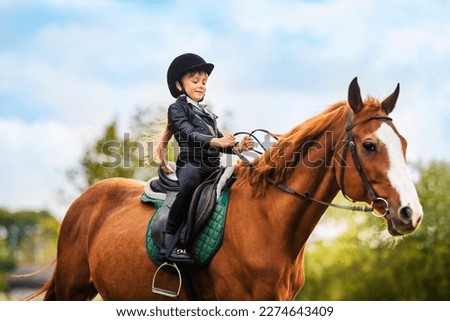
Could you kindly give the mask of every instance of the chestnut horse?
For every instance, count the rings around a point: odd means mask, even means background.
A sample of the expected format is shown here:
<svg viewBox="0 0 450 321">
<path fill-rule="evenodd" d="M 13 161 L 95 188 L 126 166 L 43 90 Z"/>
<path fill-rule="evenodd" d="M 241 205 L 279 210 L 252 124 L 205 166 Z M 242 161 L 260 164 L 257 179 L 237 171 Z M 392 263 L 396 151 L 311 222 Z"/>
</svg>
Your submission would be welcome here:
<svg viewBox="0 0 450 321">
<path fill-rule="evenodd" d="M 277 143 L 249 166 L 242 163 L 236 168 L 237 179 L 231 189 L 223 243 L 210 263 L 195 274 L 201 300 L 292 300 L 304 284 L 304 263 L 305 243 L 330 203 L 345 185 L 345 194 L 354 200 L 372 203 L 375 211 L 386 220 L 389 233 L 395 236 L 410 233 L 418 227 L 423 215 L 415 187 L 407 172 L 405 161 L 406 141 L 398 132 L 388 115 L 394 108 L 399 92 L 399 86 L 389 97 L 382 101 L 369 97 L 363 100 L 355 77 L 349 87 L 348 101 L 336 103 L 323 112 L 299 125 L 280 138 Z M 144 189 L 144 182 L 117 178 L 98 182 L 89 188 L 70 205 L 61 226 L 54 275 L 38 293 L 45 293 L 45 300 L 91 300 L 98 294 L 105 300 L 159 300 L 165 298 L 151 292 L 152 279 L 157 267 L 147 256 L 145 240 L 147 226 L 155 208 L 141 202 L 140 197 Z M 173 275 L 162 272 L 161 283 L 174 289 L 179 281 Z M 183 288 L 178 299 L 189 299 L 187 289 Z M 351 147 L 355 156 L 349 157 Z"/>
</svg>

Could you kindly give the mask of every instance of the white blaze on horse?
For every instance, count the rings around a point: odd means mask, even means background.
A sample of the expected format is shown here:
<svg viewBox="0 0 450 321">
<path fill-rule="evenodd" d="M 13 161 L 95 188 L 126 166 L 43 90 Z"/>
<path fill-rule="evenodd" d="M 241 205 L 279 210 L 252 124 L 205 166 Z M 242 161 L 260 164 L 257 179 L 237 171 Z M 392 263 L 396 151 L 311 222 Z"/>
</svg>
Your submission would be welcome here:
<svg viewBox="0 0 450 321">
<path fill-rule="evenodd" d="M 280 138 L 277 143 L 249 166 L 243 163 L 235 169 L 236 181 L 231 188 L 222 244 L 213 258 L 205 267 L 197 271 L 195 281 L 199 298 L 205 300 L 292 300 L 304 284 L 304 255 L 306 242 L 325 211 L 340 190 L 352 200 L 367 202 L 379 216 L 386 220 L 389 233 L 394 236 L 409 234 L 419 226 L 423 213 L 413 182 L 408 175 L 405 161 L 406 141 L 398 132 L 389 116 L 395 106 L 399 93 L 399 87 L 383 101 L 372 98 L 362 99 L 356 77 L 349 86 L 348 101 L 338 102 L 323 112 L 299 125 Z M 102 181 L 89 188 L 72 203 L 61 225 L 55 271 L 53 277 L 38 293 L 45 293 L 45 300 L 91 300 L 99 293 L 104 300 L 159 300 L 164 297 L 151 292 L 152 279 L 157 267 L 149 258 L 146 251 L 145 237 L 148 224 L 155 208 L 139 201 L 144 189 L 144 182 L 117 178 Z M 168 287 L 176 288 L 179 282 L 174 275 L 162 272 L 160 281 Z M 189 299 L 189 290 L 183 285 L 178 299 Z M 329 141 L 327 133 L 332 133 L 333 141 Z"/>
</svg>

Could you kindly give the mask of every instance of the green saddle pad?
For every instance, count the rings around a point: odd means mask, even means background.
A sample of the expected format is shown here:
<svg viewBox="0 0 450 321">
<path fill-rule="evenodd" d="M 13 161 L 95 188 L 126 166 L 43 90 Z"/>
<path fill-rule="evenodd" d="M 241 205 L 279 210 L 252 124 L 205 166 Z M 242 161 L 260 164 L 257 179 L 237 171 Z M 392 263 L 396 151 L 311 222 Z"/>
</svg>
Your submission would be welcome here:
<svg viewBox="0 0 450 321">
<path fill-rule="evenodd" d="M 198 237 L 193 244 L 191 251 L 199 266 L 204 266 L 209 263 L 209 262 L 220 247 L 223 237 L 227 208 L 229 197 L 229 188 L 224 188 L 215 207 L 215 209 L 210 218 L 203 228 Z M 163 200 L 154 199 L 142 193 L 141 200 L 146 203 L 152 203 L 155 205 L 156 209 L 154 214 L 148 225 L 146 236 L 146 246 L 147 252 L 152 261 L 158 266 L 163 263 L 156 259 L 159 251 L 151 236 L 151 229 L 154 218 L 157 216 L 160 209 L 163 204 Z"/>
</svg>

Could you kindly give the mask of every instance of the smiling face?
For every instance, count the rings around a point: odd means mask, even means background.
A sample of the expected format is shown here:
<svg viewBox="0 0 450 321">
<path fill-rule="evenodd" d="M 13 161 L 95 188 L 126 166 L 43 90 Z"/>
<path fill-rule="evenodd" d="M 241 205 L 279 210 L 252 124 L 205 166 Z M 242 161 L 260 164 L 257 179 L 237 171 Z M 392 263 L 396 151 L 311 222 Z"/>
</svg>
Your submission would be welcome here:
<svg viewBox="0 0 450 321">
<path fill-rule="evenodd" d="M 184 88 L 184 92 L 192 99 L 198 102 L 202 100 L 206 93 L 206 84 L 208 80 L 208 76 L 207 73 L 199 71 L 201 72 L 189 72 L 184 75 L 181 80 L 181 85 L 179 81 L 176 84 L 178 88 L 181 92 Z"/>
</svg>

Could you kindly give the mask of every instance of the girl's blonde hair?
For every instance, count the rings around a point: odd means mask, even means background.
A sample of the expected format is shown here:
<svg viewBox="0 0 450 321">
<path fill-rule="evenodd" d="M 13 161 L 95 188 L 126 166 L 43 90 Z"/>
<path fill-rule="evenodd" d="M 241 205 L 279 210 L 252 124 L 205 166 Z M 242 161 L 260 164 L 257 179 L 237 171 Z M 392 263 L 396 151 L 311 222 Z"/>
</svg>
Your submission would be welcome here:
<svg viewBox="0 0 450 321">
<path fill-rule="evenodd" d="M 167 163 L 166 156 L 167 146 L 169 142 L 173 135 L 170 130 L 168 125 L 170 124 L 166 123 L 164 130 L 160 136 L 157 140 L 157 144 L 154 151 L 154 159 L 161 167 L 166 173 L 172 173 L 173 171 L 170 166 L 169 167 Z"/>
</svg>

